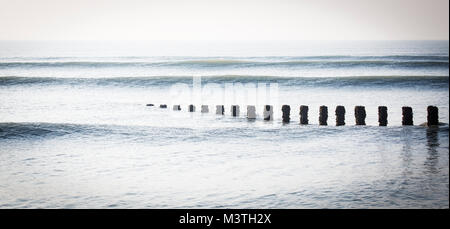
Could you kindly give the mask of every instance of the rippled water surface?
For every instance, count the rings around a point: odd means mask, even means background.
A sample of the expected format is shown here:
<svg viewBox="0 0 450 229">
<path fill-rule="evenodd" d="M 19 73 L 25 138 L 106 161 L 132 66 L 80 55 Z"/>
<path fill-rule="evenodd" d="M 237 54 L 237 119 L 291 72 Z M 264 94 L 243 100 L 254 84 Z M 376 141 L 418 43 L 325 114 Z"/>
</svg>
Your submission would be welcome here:
<svg viewBox="0 0 450 229">
<path fill-rule="evenodd" d="M 0 42 L 0 208 L 449 208 L 449 99 L 448 42 L 371 42 L 312 44 L 308 45 L 291 43 L 263 45 L 251 44 L 202 46 L 198 44 L 171 46 L 167 49 L 139 44 L 118 45 L 77 43 L 69 45 L 41 42 Z M 172 88 L 176 84 L 185 84 L 190 92 L 193 81 L 200 78 L 203 84 L 216 86 L 204 89 L 201 103 L 189 96 L 174 96 Z M 427 120 L 426 109 L 430 104 L 439 107 L 439 121 L 445 124 L 435 129 L 419 126 Z M 353 110 L 355 105 L 365 105 L 367 126 L 355 126 Z M 412 106 L 414 113 L 414 126 L 401 126 L 402 106 Z M 346 107 L 346 126 L 335 126 L 334 109 L 338 104 Z M 388 107 L 388 127 L 378 127 L 377 108 L 380 104 Z M 329 106 L 328 126 L 318 126 L 318 114 L 320 105 Z M 309 105 L 309 125 L 299 125 L 299 105 Z M 274 104 L 274 121 L 263 121 L 262 113 L 264 104 Z M 281 104 L 291 105 L 291 123 L 281 123 Z M 246 105 L 256 105 L 257 120 L 246 120 Z M 240 117 L 230 117 L 231 104 L 241 105 Z M 225 115 L 215 115 L 215 107 L 218 103 L 225 105 Z M 264 89 L 267 93 L 248 96 L 249 89 Z M 210 113 L 199 113 L 201 104 L 208 104 Z M 231 95 L 226 92 L 226 85 L 238 85 Z M 189 113 L 186 106 L 196 104 L 197 112 Z M 171 110 L 174 104 L 181 104 L 182 111 Z M 167 104 L 169 109 L 160 109 L 158 104 Z M 268 90 L 270 85 L 276 85 L 275 91 Z"/>
</svg>

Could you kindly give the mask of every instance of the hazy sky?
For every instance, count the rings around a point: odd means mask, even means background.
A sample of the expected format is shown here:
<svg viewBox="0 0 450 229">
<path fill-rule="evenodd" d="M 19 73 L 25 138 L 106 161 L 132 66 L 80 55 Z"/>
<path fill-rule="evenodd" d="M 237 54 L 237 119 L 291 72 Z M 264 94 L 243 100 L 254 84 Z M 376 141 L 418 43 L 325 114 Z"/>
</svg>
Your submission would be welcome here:
<svg viewBox="0 0 450 229">
<path fill-rule="evenodd" d="M 449 0 L 220 0 L 81 0 L 0 0 L 0 40 L 7 40 L 317 40 L 405 40 L 438 39 L 449 40 Z"/>
</svg>

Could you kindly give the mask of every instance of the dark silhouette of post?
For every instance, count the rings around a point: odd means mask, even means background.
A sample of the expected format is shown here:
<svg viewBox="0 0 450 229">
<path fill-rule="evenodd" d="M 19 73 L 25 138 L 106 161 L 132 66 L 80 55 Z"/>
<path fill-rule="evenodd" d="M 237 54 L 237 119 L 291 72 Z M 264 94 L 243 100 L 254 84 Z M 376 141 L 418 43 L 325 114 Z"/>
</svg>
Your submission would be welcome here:
<svg viewBox="0 0 450 229">
<path fill-rule="evenodd" d="M 269 105 L 265 105 L 264 108 L 263 114 L 265 122 L 266 121 L 274 120 L 273 119 L 273 106 Z"/>
<path fill-rule="evenodd" d="M 173 105 L 173 109 L 174 111 L 178 111 L 181 110 L 181 106 L 179 105 Z"/>
<path fill-rule="evenodd" d="M 250 119 L 256 119 L 256 110 L 255 106 L 251 105 L 248 105 L 247 108 L 247 118 Z"/>
<path fill-rule="evenodd" d="M 209 112 L 209 108 L 208 105 L 202 105 L 201 108 L 201 113 L 208 113 Z"/>
<path fill-rule="evenodd" d="M 388 122 L 387 117 L 388 119 L 388 115 L 387 108 L 386 106 L 379 106 L 378 109 L 378 118 L 379 126 L 387 126 Z"/>
<path fill-rule="evenodd" d="M 224 115 L 224 106 L 222 105 L 216 105 L 216 114 L 220 115 Z"/>
<path fill-rule="evenodd" d="M 366 115 L 365 107 L 363 106 L 355 106 L 355 119 L 356 125 L 366 125 L 365 121 Z"/>
<path fill-rule="evenodd" d="M 233 117 L 239 116 L 239 105 L 232 105 L 231 108 L 231 112 Z"/>
<path fill-rule="evenodd" d="M 290 121 L 290 106 L 288 105 L 283 105 L 282 108 L 282 121 L 285 123 L 289 123 Z"/>
<path fill-rule="evenodd" d="M 345 125 L 345 107 L 343 106 L 337 106 L 335 111 L 336 117 L 336 126 L 340 126 Z"/>
<path fill-rule="evenodd" d="M 432 126 L 439 125 L 439 121 L 437 120 L 439 119 L 438 112 L 438 108 L 435 106 L 428 106 L 427 109 L 427 126 Z"/>
<path fill-rule="evenodd" d="M 305 105 L 301 105 L 300 108 L 300 124 L 306 124 L 304 125 L 308 124 L 308 110 L 309 110 L 308 106 Z"/>
<path fill-rule="evenodd" d="M 319 111 L 319 125 L 327 125 L 328 114 L 328 110 L 327 106 L 320 106 Z"/>
<path fill-rule="evenodd" d="M 189 112 L 195 112 L 195 106 L 191 104 L 190 106 L 189 104 Z"/>
<path fill-rule="evenodd" d="M 411 107 L 405 106 L 403 107 L 402 108 L 402 125 L 413 125 L 413 111 Z"/>
</svg>

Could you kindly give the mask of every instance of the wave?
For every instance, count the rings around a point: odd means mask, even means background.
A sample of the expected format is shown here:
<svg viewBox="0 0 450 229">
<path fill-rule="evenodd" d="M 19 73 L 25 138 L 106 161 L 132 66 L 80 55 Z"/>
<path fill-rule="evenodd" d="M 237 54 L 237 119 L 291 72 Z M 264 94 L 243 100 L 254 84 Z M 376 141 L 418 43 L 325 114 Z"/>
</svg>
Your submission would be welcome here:
<svg viewBox="0 0 450 229">
<path fill-rule="evenodd" d="M 13 59 L 2 59 L 0 62 L 0 69 L 11 68 L 64 68 L 68 67 L 73 68 L 119 68 L 123 67 L 138 68 L 238 68 L 291 67 L 343 68 L 366 67 L 412 68 L 449 68 L 449 62 L 448 56 L 314 56 L 308 57 L 248 57 L 236 58 L 232 57 L 198 58 L 189 57 L 181 58 L 139 58 L 135 57 L 129 58 L 124 57 L 111 59 L 97 58 L 76 59 L 64 58 Z"/>
<path fill-rule="evenodd" d="M 207 128 L 201 131 L 195 130 L 191 128 L 179 127 L 136 126 L 105 124 L 84 124 L 62 123 L 30 122 L 8 122 L 4 123 L 0 122 L 0 142 L 5 141 L 16 140 L 20 141 L 25 140 L 43 140 L 57 138 L 75 139 L 86 138 L 90 139 L 95 138 L 104 138 L 105 141 L 112 141 L 116 140 L 128 142 L 145 142 L 154 145 L 161 145 L 173 144 L 175 139 L 177 141 L 185 141 L 198 142 L 207 140 L 212 141 L 221 141 L 224 137 L 229 138 L 235 138 L 239 139 L 243 137 L 250 138 L 255 138 L 253 127 L 233 127 Z M 326 129 L 318 128 L 296 128 L 289 130 L 296 132 L 294 139 L 284 135 L 282 138 L 297 141 L 299 136 L 306 138 L 310 137 L 314 138 L 318 134 L 338 134 L 347 131 L 353 131 L 357 129 L 339 128 L 330 127 Z M 280 138 L 279 129 L 264 129 L 258 130 L 268 138 L 263 138 L 259 137 L 259 140 L 264 141 Z M 444 125 L 437 130 L 448 134 L 448 125 Z M 396 128 L 401 132 L 402 126 L 392 126 L 391 128 Z"/>
<path fill-rule="evenodd" d="M 216 60 L 253 60 L 260 61 L 267 60 L 265 61 L 276 60 L 368 60 L 372 59 L 377 60 L 381 59 L 390 60 L 433 60 L 448 61 L 449 59 L 448 55 L 366 55 L 362 56 L 350 55 L 317 55 L 313 56 L 210 56 L 206 57 L 198 56 L 107 56 L 91 56 L 87 57 L 80 56 L 78 57 L 62 56 L 34 57 L 1 57 L 0 60 L 12 62 L 17 61 L 60 61 L 91 60 L 105 60 L 116 61 L 120 60 L 133 61 L 147 61 L 151 60 L 153 61 L 158 60 L 162 61 L 197 60 L 201 61 Z"/>
<path fill-rule="evenodd" d="M 419 87 L 436 88 L 449 88 L 449 76 L 364 76 L 342 77 L 292 77 L 270 76 L 229 75 L 218 75 L 212 76 L 201 77 L 203 85 L 210 83 L 220 84 L 233 83 L 276 83 L 286 87 L 403 87 L 410 87 L 415 88 Z M 193 76 L 167 76 L 145 77 L 120 77 L 98 78 L 67 78 L 45 77 L 20 77 L 10 76 L 8 77 L 0 77 L 0 87 L 21 86 L 40 86 L 44 87 L 49 86 L 110 87 L 140 88 L 163 87 L 169 87 L 175 84 L 180 83 L 191 85 L 193 80 Z"/>
<path fill-rule="evenodd" d="M 0 123 L 0 139 L 10 139 L 31 138 L 57 136 L 62 136 L 71 133 L 77 132 L 75 125 L 65 125 L 63 129 L 62 126 L 53 124 L 39 123 Z"/>
<path fill-rule="evenodd" d="M 109 141 L 116 139 L 123 141 L 150 142 L 154 145 L 166 145 L 175 138 L 193 141 L 199 141 L 202 139 L 193 135 L 194 130 L 190 128 L 185 128 L 181 127 L 171 128 L 152 126 L 132 126 L 124 125 L 102 124 L 84 124 L 62 123 L 30 122 L 0 122 L 0 142 L 4 140 L 8 141 L 11 140 L 41 140 L 57 138 L 77 139 L 82 138 L 106 138 L 102 140 Z"/>
</svg>

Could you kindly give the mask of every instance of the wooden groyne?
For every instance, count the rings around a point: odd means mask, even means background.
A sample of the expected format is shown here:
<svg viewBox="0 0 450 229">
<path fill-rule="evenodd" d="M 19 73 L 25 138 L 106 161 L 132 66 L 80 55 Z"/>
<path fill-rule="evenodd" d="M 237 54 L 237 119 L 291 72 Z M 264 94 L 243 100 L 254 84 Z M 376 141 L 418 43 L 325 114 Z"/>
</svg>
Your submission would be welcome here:
<svg viewBox="0 0 450 229">
<path fill-rule="evenodd" d="M 387 107 L 385 106 L 379 106 L 378 109 L 378 118 L 379 126 L 387 126 L 388 122 L 388 116 Z"/>
<path fill-rule="evenodd" d="M 269 121 L 273 120 L 273 106 L 271 105 L 265 105 L 264 108 L 263 113 L 264 119 L 265 121 Z"/>
<path fill-rule="evenodd" d="M 420 125 L 425 126 L 436 126 L 444 124 L 439 122 L 439 111 L 437 106 L 427 106 L 427 122 Z M 365 107 L 359 105 L 354 107 L 355 125 L 366 125 L 365 119 L 367 115 Z M 410 126 L 414 125 L 413 118 L 413 109 L 408 106 L 402 106 L 402 126 Z M 346 110 L 344 106 L 340 105 L 335 107 L 336 126 L 342 126 L 346 125 L 345 118 Z M 388 126 L 388 108 L 385 106 L 378 106 L 378 120 L 379 126 Z M 303 125 L 309 124 L 308 111 L 309 113 L 309 106 L 305 105 L 301 105 L 299 108 L 299 112 L 300 118 L 299 123 Z M 319 107 L 319 125 L 328 125 L 328 107 L 323 105 Z M 268 121 L 273 120 L 274 117 L 273 112 L 273 105 L 263 105 L 263 120 Z M 291 109 L 290 105 L 282 105 L 281 109 L 282 115 L 282 123 L 288 123 L 291 121 L 290 117 Z M 248 105 L 246 117 L 251 120 L 257 119 L 256 108 L 254 105 Z M 240 109 L 239 105 L 232 105 L 230 108 L 230 115 L 234 117 L 239 117 Z M 225 115 L 225 109 L 224 105 L 216 105 L 216 115 Z M 201 105 L 201 113 L 208 113 L 209 109 L 208 105 Z M 187 110 L 190 112 L 195 112 L 195 105 L 190 104 Z M 178 111 L 182 110 L 180 105 L 173 105 L 173 110 Z M 167 104 L 160 104 L 160 108 L 167 109 Z M 154 104 L 146 104 L 146 106 L 154 107 Z"/>
<path fill-rule="evenodd" d="M 299 111 L 300 117 L 300 124 L 307 125 L 309 121 L 308 119 L 308 115 L 309 107 L 305 105 L 301 105 L 300 108 L 300 113 Z"/>
<path fill-rule="evenodd" d="M 403 107 L 402 108 L 402 125 L 413 125 L 413 111 L 411 107 L 405 106 Z"/>
<path fill-rule="evenodd" d="M 345 113 L 346 111 L 344 106 L 337 106 L 335 111 L 336 119 L 336 126 L 340 126 L 345 125 Z"/>
<path fill-rule="evenodd" d="M 366 125 L 365 121 L 366 115 L 365 107 L 363 106 L 355 106 L 354 112 L 355 116 L 355 119 L 356 125 Z"/>
<path fill-rule="evenodd" d="M 216 114 L 219 115 L 224 115 L 224 110 L 225 110 L 223 105 L 216 105 Z"/>
<path fill-rule="evenodd" d="M 326 106 L 320 106 L 319 109 L 319 125 L 327 125 L 328 113 L 328 107 Z"/>
<path fill-rule="evenodd" d="M 239 116 L 240 111 L 239 106 L 240 105 L 232 105 L 231 108 L 231 114 L 234 118 L 235 117 Z"/>
<path fill-rule="evenodd" d="M 247 106 L 247 118 L 250 119 L 256 119 L 256 110 L 255 106 L 251 105 Z"/>
<path fill-rule="evenodd" d="M 282 119 L 284 123 L 289 123 L 290 121 L 290 106 L 288 105 L 283 105 L 282 108 Z"/>
</svg>

